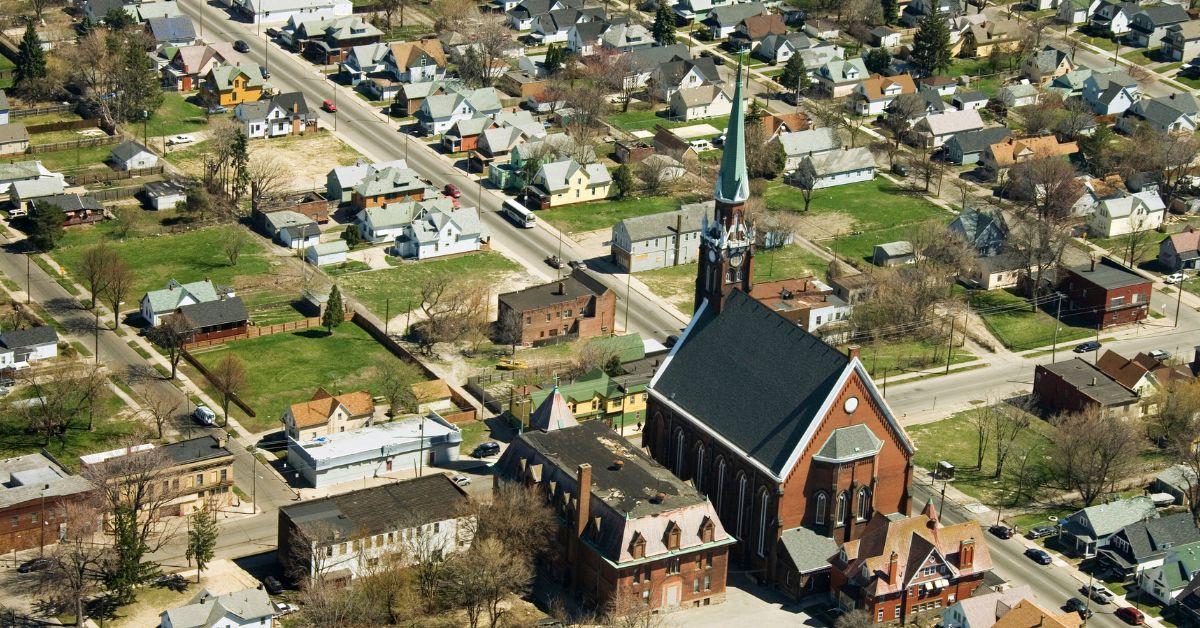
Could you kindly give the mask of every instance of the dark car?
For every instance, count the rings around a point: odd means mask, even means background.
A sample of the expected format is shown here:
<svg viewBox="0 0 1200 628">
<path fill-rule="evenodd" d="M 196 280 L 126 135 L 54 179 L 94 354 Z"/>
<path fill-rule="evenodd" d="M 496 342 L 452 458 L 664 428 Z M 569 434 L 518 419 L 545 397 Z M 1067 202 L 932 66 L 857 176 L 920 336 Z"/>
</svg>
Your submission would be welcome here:
<svg viewBox="0 0 1200 628">
<path fill-rule="evenodd" d="M 579 260 L 572 260 L 568 262 L 568 266 L 569 266 L 573 269 L 582 271 L 583 270 L 587 270 L 588 267 L 585 261 Z"/>
<path fill-rule="evenodd" d="M 1037 526 L 1026 532 L 1026 537 L 1030 539 L 1038 539 L 1048 537 L 1054 535 L 1056 531 L 1055 526 Z"/>
<path fill-rule="evenodd" d="M 1101 343 L 1094 341 L 1088 341 L 1075 347 L 1073 351 L 1076 353 L 1085 353 L 1095 351 L 1101 348 Z"/>
<path fill-rule="evenodd" d="M 1028 548 L 1024 553 L 1026 557 L 1041 565 L 1050 565 L 1053 561 L 1053 560 L 1050 554 L 1043 550 L 1038 548 Z"/>
<path fill-rule="evenodd" d="M 898 162 L 892 164 L 891 171 L 895 174 L 902 177 L 907 177 L 909 172 L 907 165 Z"/>
<path fill-rule="evenodd" d="M 500 452 L 500 447 L 498 443 L 491 441 L 490 441 L 479 444 L 472 453 L 472 456 L 476 458 L 482 458 L 496 455 Z"/>
<path fill-rule="evenodd" d="M 1121 607 L 1115 611 L 1114 615 L 1131 625 L 1141 625 L 1145 623 L 1145 618 L 1143 614 L 1139 609 L 1132 607 Z"/>
<path fill-rule="evenodd" d="M 558 255 L 552 255 L 547 257 L 545 261 L 549 265 L 553 268 L 557 269 L 561 268 L 564 264 L 562 260 Z"/>
<path fill-rule="evenodd" d="M 272 27 L 266 29 L 266 33 L 268 37 L 274 38 L 280 36 L 280 31 L 276 28 Z"/>
<path fill-rule="evenodd" d="M 273 576 L 266 576 L 262 581 L 264 587 L 269 594 L 276 595 L 283 593 L 283 586 L 279 580 Z"/>
<path fill-rule="evenodd" d="M 45 557 L 39 557 L 22 563 L 18 568 L 18 573 L 25 574 L 43 570 L 52 564 L 52 560 Z"/>
<path fill-rule="evenodd" d="M 241 53 L 249 53 L 250 49 L 247 43 L 243 40 L 236 40 L 233 45 L 234 50 Z"/>
<path fill-rule="evenodd" d="M 1078 613 L 1081 618 L 1085 619 L 1089 618 L 1093 615 L 1093 611 L 1088 608 L 1086 603 L 1078 598 L 1073 597 L 1068 599 L 1064 607 L 1066 610 Z"/>
<path fill-rule="evenodd" d="M 668 335 L 665 340 L 664 345 L 669 348 L 673 347 L 679 341 L 679 335 Z"/>
<path fill-rule="evenodd" d="M 1012 528 L 998 524 L 990 527 L 989 532 L 1001 539 L 1010 539 L 1014 536 L 1014 532 Z"/>
<path fill-rule="evenodd" d="M 263 67 L 259 69 L 261 70 L 260 71 L 262 78 L 267 79 L 271 78 L 271 74 L 270 72 L 267 68 Z"/>
<path fill-rule="evenodd" d="M 449 183 L 444 186 L 442 194 L 445 196 L 457 199 L 461 197 L 462 193 L 460 189 L 453 183 Z"/>
</svg>

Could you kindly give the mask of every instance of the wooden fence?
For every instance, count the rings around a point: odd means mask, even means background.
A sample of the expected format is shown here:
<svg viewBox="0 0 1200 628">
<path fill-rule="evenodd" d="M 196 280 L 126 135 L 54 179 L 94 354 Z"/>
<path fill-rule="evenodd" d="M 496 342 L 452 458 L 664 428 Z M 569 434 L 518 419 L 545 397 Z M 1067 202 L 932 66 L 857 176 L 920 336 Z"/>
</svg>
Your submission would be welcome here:
<svg viewBox="0 0 1200 628">
<path fill-rule="evenodd" d="M 216 346 L 227 342 L 252 338 L 286 332 L 301 330 L 321 326 L 321 319 L 316 317 L 266 326 L 247 326 L 246 332 L 219 338 L 213 338 L 189 343 L 185 346 L 189 349 L 195 349 Z"/>
<path fill-rule="evenodd" d="M 14 109 L 10 111 L 11 118 L 22 118 L 55 113 L 72 112 L 75 106 L 67 102 L 67 104 L 59 104 L 28 108 Z M 1 39 L 0 43 L 4 43 Z"/>
<path fill-rule="evenodd" d="M 182 357 L 186 361 L 199 371 L 209 382 L 213 387 L 220 391 L 220 387 L 211 373 L 206 366 L 184 349 L 181 353 Z M 256 412 L 236 394 L 230 394 L 229 397 L 230 402 L 242 409 L 249 417 L 256 417 Z"/>
<path fill-rule="evenodd" d="M 117 144 L 122 138 L 118 135 L 107 135 L 103 137 L 91 138 L 83 138 L 78 140 L 74 140 L 37 145 L 30 145 L 27 152 L 30 154 L 61 151 L 79 148 L 88 148 L 100 146 L 105 146 Z"/>
<path fill-rule="evenodd" d="M 34 125 L 30 125 L 26 127 L 29 134 L 45 133 L 66 130 L 79 130 L 91 128 L 99 128 L 99 124 L 98 120 L 92 119 L 80 119 L 76 120 L 64 120 Z"/>
<path fill-rule="evenodd" d="M 100 202 L 125 199 L 134 197 L 143 190 L 144 186 L 139 185 L 114 188 L 109 188 L 94 190 L 90 190 L 86 192 Z"/>
<path fill-rule="evenodd" d="M 108 168 L 87 170 L 65 175 L 67 182 L 71 185 L 82 185 L 130 179 L 136 177 L 158 175 L 164 173 L 164 167 L 160 165 L 149 168 L 124 171 Z"/>
</svg>

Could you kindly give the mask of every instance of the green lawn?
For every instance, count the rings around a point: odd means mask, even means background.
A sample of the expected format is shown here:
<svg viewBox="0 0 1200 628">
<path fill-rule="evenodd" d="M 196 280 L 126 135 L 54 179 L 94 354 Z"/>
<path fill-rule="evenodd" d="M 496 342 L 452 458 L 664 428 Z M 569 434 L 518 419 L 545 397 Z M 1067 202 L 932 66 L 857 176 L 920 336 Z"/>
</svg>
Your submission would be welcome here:
<svg viewBox="0 0 1200 628">
<path fill-rule="evenodd" d="M 1085 35 L 1077 32 L 1075 36 L 1081 40 L 1087 43 L 1107 51 L 1116 51 L 1116 44 L 1111 38 Z"/>
<path fill-rule="evenodd" d="M 886 373 L 890 378 L 910 372 L 935 369 L 946 365 L 947 342 L 939 341 L 897 340 L 885 343 L 866 345 L 860 348 L 860 359 L 872 376 L 878 380 Z M 967 362 L 976 359 L 973 354 L 957 346 L 961 341 L 961 329 L 955 337 L 956 348 L 950 361 L 951 365 Z"/>
<path fill-rule="evenodd" d="M 557 228 L 567 233 L 578 233 L 610 228 L 622 220 L 632 217 L 677 210 L 682 203 L 689 202 L 693 199 L 665 196 L 641 197 L 630 196 L 620 199 L 610 199 L 565 205 L 535 212 L 540 218 L 549 222 Z"/>
<path fill-rule="evenodd" d="M 955 57 L 946 73 L 947 76 L 955 77 L 964 75 L 973 76 L 977 76 L 983 74 L 990 74 L 994 72 L 988 67 L 989 60 L 986 58 L 961 58 Z"/>
<path fill-rule="evenodd" d="M 164 92 L 163 104 L 157 109 L 147 122 L 146 127 L 149 136 L 167 136 L 197 131 L 207 127 L 209 121 L 203 108 L 187 101 L 185 96 L 176 92 Z"/>
<path fill-rule="evenodd" d="M 226 355 L 235 355 L 245 363 L 247 380 L 243 399 L 255 410 L 257 417 L 251 418 L 231 405 L 230 412 L 247 429 L 255 433 L 278 427 L 284 409 L 294 403 L 308 400 L 319 386 L 331 391 L 348 392 L 364 388 L 375 392 L 371 384 L 375 365 L 397 359 L 357 325 L 347 322 L 336 328 L 333 335 L 327 335 L 322 327 L 291 333 L 282 333 L 233 342 L 200 352 L 195 356 L 210 369 Z M 202 376 L 197 376 L 215 401 L 220 402 L 219 396 Z"/>
<path fill-rule="evenodd" d="M 383 318 L 390 298 L 390 313 L 394 315 L 417 308 L 420 300 L 419 291 L 420 281 L 429 276 L 443 273 L 456 277 L 480 280 L 494 285 L 503 275 L 518 270 L 518 266 L 497 252 L 483 252 L 446 259 L 403 264 L 393 268 L 350 274 L 339 279 L 338 283 L 345 292 L 360 301 L 378 316 Z"/>
<path fill-rule="evenodd" d="M 52 257 L 77 277 L 83 255 L 87 248 L 102 241 L 107 241 L 109 245 L 136 273 L 137 281 L 131 293 L 135 300 L 149 290 L 160 289 L 172 278 L 185 282 L 198 281 L 207 278 L 219 284 L 234 285 L 234 277 L 265 274 L 270 271 L 269 255 L 257 241 L 250 239 L 242 251 L 236 267 L 230 265 L 223 251 L 223 243 L 230 227 L 213 227 L 179 234 L 116 240 L 111 238 L 112 221 L 106 221 L 95 226 L 69 229 L 60 246 L 51 253 Z"/>
<path fill-rule="evenodd" d="M 607 116 L 608 122 L 617 128 L 625 131 L 652 130 L 658 125 L 668 128 L 708 124 L 720 130 L 725 129 L 728 123 L 728 116 L 723 116 L 694 120 L 671 120 L 667 118 L 668 110 L 655 111 L 630 108 L 630 110 L 623 112 L 618 111 Z"/>
<path fill-rule="evenodd" d="M 112 449 L 114 443 L 145 428 L 145 424 L 120 413 L 127 408 L 121 399 L 106 387 L 96 407 L 92 431 L 87 430 L 88 416 L 84 413 L 74 418 L 67 432 L 65 445 L 54 439 L 46 449 L 63 463 L 72 466 L 76 466 L 80 455 Z M 0 412 L 0 449 L 5 457 L 37 452 L 44 445 L 37 436 L 28 434 L 18 414 L 14 412 Z M 32 391 L 17 390 L 12 393 L 13 400 L 33 397 Z"/>
<path fill-rule="evenodd" d="M 1187 77 L 1180 75 L 1176 75 L 1173 79 L 1191 88 L 1200 90 L 1200 77 Z"/>
<path fill-rule="evenodd" d="M 1161 55 L 1161 49 L 1155 49 L 1135 49 L 1129 52 L 1121 53 L 1121 57 L 1138 65 L 1145 66 L 1153 65 L 1170 60 Z"/>
<path fill-rule="evenodd" d="M 790 245 L 779 249 L 755 251 L 754 280 L 759 283 L 815 275 L 823 278 L 829 262 L 798 245 Z M 696 262 L 638 273 L 637 277 L 654 292 L 672 303 L 685 313 L 693 312 L 693 291 L 697 269 Z"/>
<path fill-rule="evenodd" d="M 115 145 L 99 146 L 59 151 L 26 155 L 25 158 L 32 160 L 40 160 L 47 169 L 54 171 L 70 171 L 105 163 L 108 159 Z"/>
<path fill-rule="evenodd" d="M 1089 238 L 1089 242 L 1106 250 L 1123 262 L 1127 256 L 1131 235 L 1123 235 L 1110 238 Z M 1144 234 L 1138 234 L 1142 239 L 1138 253 L 1136 266 L 1157 259 L 1157 242 L 1163 238 L 1156 231 Z"/>
<path fill-rule="evenodd" d="M 1024 299 L 1006 290 L 995 290 L 973 294 L 971 298 L 971 307 L 976 310 L 984 309 L 980 314 L 990 331 L 1008 348 L 1015 351 L 1034 349 L 1052 344 L 1054 339 L 1055 321 L 1054 317 L 1055 305 L 1051 303 L 1044 308 L 1032 311 Z M 1058 334 L 1059 345 L 1093 337 L 1096 329 L 1088 327 L 1073 326 L 1064 320 Z"/>
<path fill-rule="evenodd" d="M 460 450 L 464 455 L 468 454 L 474 450 L 476 446 L 490 438 L 490 429 L 486 423 L 482 421 L 472 421 L 456 425 L 460 428 L 462 434 L 462 442 L 460 446 Z"/>
</svg>

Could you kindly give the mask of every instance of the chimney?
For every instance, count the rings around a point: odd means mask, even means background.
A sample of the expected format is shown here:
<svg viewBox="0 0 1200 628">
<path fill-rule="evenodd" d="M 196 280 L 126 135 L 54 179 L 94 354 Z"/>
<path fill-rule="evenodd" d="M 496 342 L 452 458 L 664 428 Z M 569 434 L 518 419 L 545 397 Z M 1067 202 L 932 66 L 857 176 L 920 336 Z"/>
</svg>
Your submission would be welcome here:
<svg viewBox="0 0 1200 628">
<path fill-rule="evenodd" d="M 577 501 L 576 526 L 575 532 L 577 536 L 582 536 L 586 528 L 586 524 L 590 514 L 590 499 L 592 479 L 592 469 L 590 464 L 583 463 L 577 466 Z"/>
<path fill-rule="evenodd" d="M 560 280 L 557 284 L 557 294 L 560 295 L 565 295 L 565 283 L 561 281 Z"/>
<path fill-rule="evenodd" d="M 1096 261 L 1097 261 L 1095 256 L 1094 255 L 1090 257 L 1090 271 L 1095 271 Z"/>
<path fill-rule="evenodd" d="M 216 437 L 217 444 L 219 448 L 225 448 L 227 441 L 226 436 L 222 435 Z"/>
<path fill-rule="evenodd" d="M 1090 385 L 1094 387 L 1095 386 L 1097 385 L 1097 379 L 1096 377 L 1092 377 Z"/>
<path fill-rule="evenodd" d="M 890 555 L 888 566 L 888 581 L 890 584 L 894 584 L 898 582 L 898 555 L 894 550 Z"/>
<path fill-rule="evenodd" d="M 847 355 L 849 359 L 855 359 L 859 357 L 861 348 L 859 345 L 850 345 L 847 349 Z"/>
<path fill-rule="evenodd" d="M 959 568 L 971 568 L 973 565 L 974 549 L 974 539 L 964 539 L 960 541 L 959 548 Z"/>
<path fill-rule="evenodd" d="M 1197 345 L 1194 349 L 1194 355 L 1192 364 L 1193 370 L 1198 366 L 1200 366 L 1200 345 Z"/>
</svg>

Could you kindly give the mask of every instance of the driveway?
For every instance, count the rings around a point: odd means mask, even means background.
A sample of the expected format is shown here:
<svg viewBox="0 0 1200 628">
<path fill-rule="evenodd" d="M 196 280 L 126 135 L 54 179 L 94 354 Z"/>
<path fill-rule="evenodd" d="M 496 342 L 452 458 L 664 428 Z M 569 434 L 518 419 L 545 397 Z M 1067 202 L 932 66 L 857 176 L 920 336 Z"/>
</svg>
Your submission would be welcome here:
<svg viewBox="0 0 1200 628">
<path fill-rule="evenodd" d="M 801 610 L 813 604 L 796 604 L 772 589 L 754 584 L 746 576 L 730 573 L 726 601 L 716 605 L 678 611 L 664 616 L 663 626 L 668 627 L 707 628 L 724 628 L 730 626 L 806 626 L 823 627 L 828 625 Z"/>
<path fill-rule="evenodd" d="M 387 256 L 385 247 L 380 246 L 360 249 L 347 254 L 348 259 L 360 261 L 366 264 L 373 270 L 390 268 L 391 266 L 387 261 Z"/>
</svg>

